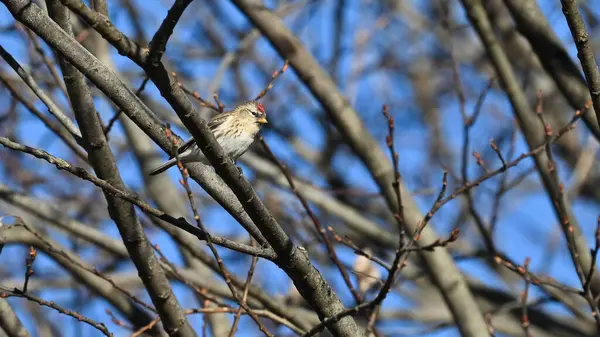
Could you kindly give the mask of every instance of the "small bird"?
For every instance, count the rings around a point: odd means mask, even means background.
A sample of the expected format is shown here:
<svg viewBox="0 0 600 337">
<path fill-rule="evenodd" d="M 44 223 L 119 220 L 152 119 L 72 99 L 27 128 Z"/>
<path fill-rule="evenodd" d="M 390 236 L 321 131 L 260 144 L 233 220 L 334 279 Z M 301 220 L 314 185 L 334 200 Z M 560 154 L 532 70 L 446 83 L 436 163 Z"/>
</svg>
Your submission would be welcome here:
<svg viewBox="0 0 600 337">
<path fill-rule="evenodd" d="M 213 117 L 208 123 L 209 128 L 213 133 L 218 143 L 234 162 L 243 154 L 244 154 L 253 142 L 255 137 L 258 133 L 263 125 L 268 123 L 266 116 L 266 112 L 263 105 L 256 101 L 247 101 L 237 107 L 231 111 L 222 113 Z M 200 162 L 210 165 L 208 160 L 196 144 L 193 137 L 177 149 L 181 163 Z M 176 165 L 177 161 L 175 157 L 172 157 L 165 163 L 148 173 L 151 175 L 157 175 Z"/>
</svg>

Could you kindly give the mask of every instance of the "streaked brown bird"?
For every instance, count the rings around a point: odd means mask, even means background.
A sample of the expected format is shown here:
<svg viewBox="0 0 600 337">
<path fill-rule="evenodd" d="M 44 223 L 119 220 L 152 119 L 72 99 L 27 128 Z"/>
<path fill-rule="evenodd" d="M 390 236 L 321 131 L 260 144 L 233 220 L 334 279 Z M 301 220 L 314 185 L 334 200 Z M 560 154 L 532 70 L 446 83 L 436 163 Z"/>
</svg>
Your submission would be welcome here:
<svg viewBox="0 0 600 337">
<path fill-rule="evenodd" d="M 254 101 L 247 101 L 231 111 L 222 113 L 212 118 L 208 123 L 209 128 L 213 133 L 217 141 L 223 149 L 234 161 L 244 154 L 253 142 L 256 136 L 264 124 L 268 123 L 264 107 L 261 103 Z M 200 162 L 210 165 L 208 160 L 196 144 L 193 137 L 177 149 L 181 163 Z M 175 157 L 171 157 L 167 162 L 151 171 L 149 175 L 157 175 L 176 165 L 177 161 Z"/>
</svg>

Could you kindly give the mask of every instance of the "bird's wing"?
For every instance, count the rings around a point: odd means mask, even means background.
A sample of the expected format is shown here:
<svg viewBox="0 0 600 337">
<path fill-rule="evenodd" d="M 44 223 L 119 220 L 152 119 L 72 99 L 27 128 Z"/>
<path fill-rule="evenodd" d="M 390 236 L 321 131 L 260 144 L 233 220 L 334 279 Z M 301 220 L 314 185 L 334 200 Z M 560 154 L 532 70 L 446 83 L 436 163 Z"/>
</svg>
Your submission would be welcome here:
<svg viewBox="0 0 600 337">
<path fill-rule="evenodd" d="M 229 113 L 222 113 L 214 117 L 208 122 L 208 126 L 212 133 L 213 131 L 227 119 Z M 194 145 L 196 140 L 192 137 L 180 146 L 177 151 L 179 155 L 180 154 L 184 152 Z"/>
<path fill-rule="evenodd" d="M 210 130 L 214 133 L 215 129 L 221 125 L 230 117 L 231 113 L 232 112 L 227 112 L 229 113 L 222 113 L 213 117 L 208 123 L 208 126 Z"/>
</svg>

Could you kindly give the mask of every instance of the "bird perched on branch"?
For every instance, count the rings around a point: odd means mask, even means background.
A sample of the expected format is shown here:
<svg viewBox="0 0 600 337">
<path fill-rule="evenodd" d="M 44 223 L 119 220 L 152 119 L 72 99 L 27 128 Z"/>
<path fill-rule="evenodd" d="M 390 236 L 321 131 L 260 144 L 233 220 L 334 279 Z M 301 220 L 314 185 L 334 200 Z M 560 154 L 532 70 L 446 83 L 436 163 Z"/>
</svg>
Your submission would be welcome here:
<svg viewBox="0 0 600 337">
<path fill-rule="evenodd" d="M 224 151 L 234 161 L 246 152 L 263 125 L 267 123 L 266 112 L 262 104 L 255 101 L 248 101 L 238 106 L 231 111 L 222 113 L 212 118 L 208 123 L 209 128 L 213 133 L 217 141 Z M 195 142 L 194 137 L 187 141 L 177 150 L 179 154 L 179 158 L 182 163 L 200 162 L 211 165 Z M 149 175 L 157 175 L 176 165 L 177 161 L 175 157 L 171 157 L 167 162 L 151 171 Z"/>
</svg>

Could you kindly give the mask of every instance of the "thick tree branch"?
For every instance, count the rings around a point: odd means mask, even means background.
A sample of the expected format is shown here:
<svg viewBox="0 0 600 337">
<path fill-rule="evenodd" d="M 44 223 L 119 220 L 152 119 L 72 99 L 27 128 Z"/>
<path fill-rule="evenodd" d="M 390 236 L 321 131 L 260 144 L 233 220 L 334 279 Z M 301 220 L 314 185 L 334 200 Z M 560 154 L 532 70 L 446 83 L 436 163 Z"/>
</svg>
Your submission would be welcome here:
<svg viewBox="0 0 600 337">
<path fill-rule="evenodd" d="M 108 205 L 109 214 L 117 226 L 123 241 L 153 303 L 161 319 L 165 330 L 172 337 L 193 337 L 197 336 L 186 318 L 182 308 L 174 294 L 167 278 L 159 263 L 154 251 L 145 234 L 143 228 L 137 218 L 132 204 L 107 192 L 104 192 Z M 64 58 L 59 55 L 59 61 L 63 74 L 71 105 L 78 123 L 82 132 L 82 142 L 88 154 L 90 162 L 98 176 L 117 188 L 123 190 L 125 186 L 122 180 L 113 155 L 106 138 L 102 124 L 97 114 L 91 93 L 84 77 L 77 69 Z M 72 35 L 72 31 L 69 19 L 69 11 L 57 0 L 47 0 L 48 12 L 67 34 Z"/>
</svg>

